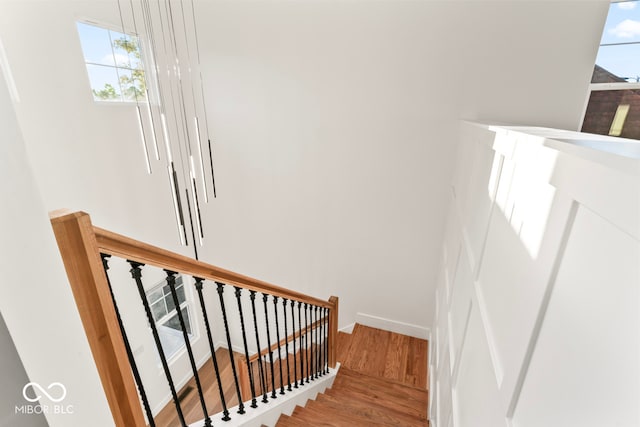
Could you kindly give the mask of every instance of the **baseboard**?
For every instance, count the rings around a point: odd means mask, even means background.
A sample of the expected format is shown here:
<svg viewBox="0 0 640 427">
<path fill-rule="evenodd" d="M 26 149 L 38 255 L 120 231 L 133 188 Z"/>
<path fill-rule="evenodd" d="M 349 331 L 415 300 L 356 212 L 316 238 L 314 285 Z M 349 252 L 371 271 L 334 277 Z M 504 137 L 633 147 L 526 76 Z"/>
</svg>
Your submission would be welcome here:
<svg viewBox="0 0 640 427">
<path fill-rule="evenodd" d="M 362 325 L 385 330 L 422 339 L 428 340 L 430 336 L 430 329 L 425 327 L 398 321 L 383 318 L 362 313 L 356 313 L 356 322 Z"/>
<path fill-rule="evenodd" d="M 355 323 L 352 323 L 340 329 L 339 328 L 339 332 L 348 333 L 346 334 L 351 334 L 355 325 Z"/>
</svg>

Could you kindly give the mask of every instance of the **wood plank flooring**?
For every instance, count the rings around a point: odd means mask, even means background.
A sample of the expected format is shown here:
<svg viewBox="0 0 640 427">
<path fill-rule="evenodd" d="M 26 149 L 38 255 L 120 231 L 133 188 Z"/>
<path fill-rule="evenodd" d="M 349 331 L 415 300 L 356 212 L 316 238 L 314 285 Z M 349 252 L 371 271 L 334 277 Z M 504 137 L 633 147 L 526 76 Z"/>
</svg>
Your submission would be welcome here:
<svg viewBox="0 0 640 427">
<path fill-rule="evenodd" d="M 208 414 L 212 415 L 223 411 L 218 386 L 211 358 L 198 371 L 203 390 Z M 204 415 L 198 395 L 195 379 L 191 378 L 177 393 L 181 400 L 181 406 L 186 423 L 189 424 L 204 419 Z M 232 407 L 238 404 L 238 400 L 235 388 L 228 349 L 220 348 L 216 352 L 225 399 L 228 407 Z M 179 426 L 180 424 L 177 412 L 174 403 L 170 402 L 153 418 L 157 427 L 166 427 Z M 239 354 L 235 352 L 236 360 Z M 220 420 L 211 420 L 215 423 Z"/>
<path fill-rule="evenodd" d="M 428 342 L 425 340 L 356 324 L 351 335 L 340 332 L 338 339 L 338 360 L 342 366 L 367 375 L 398 381 L 402 383 L 425 389 L 427 388 L 427 364 Z"/>
<path fill-rule="evenodd" d="M 332 387 L 303 407 L 297 406 L 291 416 L 282 415 L 278 421 L 277 426 L 350 426 L 428 426 L 427 413 L 428 398 L 427 383 L 427 341 L 356 324 L 352 334 L 339 333 L 337 344 L 338 361 L 342 364 Z"/>
</svg>

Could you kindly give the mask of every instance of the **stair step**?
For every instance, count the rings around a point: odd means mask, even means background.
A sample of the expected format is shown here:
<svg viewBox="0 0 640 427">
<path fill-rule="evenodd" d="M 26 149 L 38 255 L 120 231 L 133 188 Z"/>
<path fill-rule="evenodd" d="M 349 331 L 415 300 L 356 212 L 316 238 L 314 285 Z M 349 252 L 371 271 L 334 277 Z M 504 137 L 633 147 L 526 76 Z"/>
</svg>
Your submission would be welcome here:
<svg viewBox="0 0 640 427">
<path fill-rule="evenodd" d="M 361 401 L 363 400 L 371 403 L 374 401 L 379 405 L 390 409 L 397 408 L 401 408 L 405 413 L 422 418 L 426 418 L 427 413 L 428 395 L 428 391 L 410 386 L 404 385 L 394 381 L 367 376 L 351 370 L 347 368 L 341 368 L 338 375 L 334 381 L 332 388 L 326 391 L 327 394 L 340 398 L 352 397 Z"/>
<path fill-rule="evenodd" d="M 321 404 L 333 411 L 347 411 L 352 414 L 365 417 L 388 425 L 400 427 L 410 427 L 422 425 L 426 425 L 426 420 L 419 417 L 410 415 L 398 409 L 382 407 L 377 405 L 372 405 L 370 401 L 331 396 L 327 394 L 319 394 L 315 402 L 309 402 L 308 407 L 313 407 L 314 405 Z"/>
<path fill-rule="evenodd" d="M 337 356 L 341 366 L 331 388 L 317 395 L 316 400 L 309 400 L 305 407 L 296 407 L 290 416 L 281 416 L 276 425 L 281 426 L 305 427 L 316 426 L 387 426 L 400 427 L 429 426 L 427 411 L 429 393 L 426 387 L 428 341 L 360 325 L 355 326 L 352 334 L 339 333 L 337 339 Z"/>
<path fill-rule="evenodd" d="M 284 427 L 307 427 L 310 425 L 309 424 L 297 418 L 283 414 L 281 414 L 277 422 L 277 426 Z"/>
<path fill-rule="evenodd" d="M 344 410 L 335 410 L 318 403 L 311 405 L 315 401 L 310 401 L 307 406 L 296 411 L 295 417 L 299 420 L 305 422 L 307 426 L 320 426 L 333 427 L 356 426 L 385 426 L 385 424 L 364 416 L 355 415 Z"/>
</svg>

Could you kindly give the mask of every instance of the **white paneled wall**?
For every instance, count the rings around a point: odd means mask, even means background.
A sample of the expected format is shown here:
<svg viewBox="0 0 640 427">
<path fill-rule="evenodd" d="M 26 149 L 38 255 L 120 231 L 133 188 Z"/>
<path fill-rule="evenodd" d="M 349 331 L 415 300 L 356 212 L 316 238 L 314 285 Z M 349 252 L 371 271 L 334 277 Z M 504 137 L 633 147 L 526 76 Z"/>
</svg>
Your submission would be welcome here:
<svg viewBox="0 0 640 427">
<path fill-rule="evenodd" d="M 462 122 L 456 171 L 451 188 L 451 199 L 439 273 L 431 352 L 430 417 L 436 427 L 563 426 L 640 426 L 640 142 L 541 128 L 495 127 Z"/>
</svg>

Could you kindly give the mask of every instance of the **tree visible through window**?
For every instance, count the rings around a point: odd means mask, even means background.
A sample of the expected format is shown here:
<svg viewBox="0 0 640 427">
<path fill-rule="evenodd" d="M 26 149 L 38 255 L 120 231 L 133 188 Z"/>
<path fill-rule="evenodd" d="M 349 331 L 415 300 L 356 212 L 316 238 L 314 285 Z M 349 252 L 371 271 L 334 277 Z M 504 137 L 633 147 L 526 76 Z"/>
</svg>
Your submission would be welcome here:
<svg viewBox="0 0 640 427">
<path fill-rule="evenodd" d="M 123 102 L 130 101 L 146 101 L 146 84 L 140 42 L 138 37 L 78 21 L 77 26 L 94 100 L 99 101 Z"/>
</svg>

